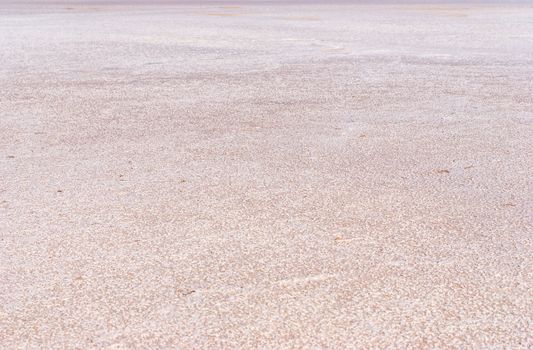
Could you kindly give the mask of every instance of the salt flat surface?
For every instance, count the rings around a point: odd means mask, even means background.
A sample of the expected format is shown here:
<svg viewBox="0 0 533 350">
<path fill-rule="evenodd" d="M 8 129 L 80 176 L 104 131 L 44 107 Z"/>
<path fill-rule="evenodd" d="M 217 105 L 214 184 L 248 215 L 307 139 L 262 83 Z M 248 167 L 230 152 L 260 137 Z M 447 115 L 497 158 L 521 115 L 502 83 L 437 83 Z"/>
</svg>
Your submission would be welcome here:
<svg viewBox="0 0 533 350">
<path fill-rule="evenodd" d="M 0 345 L 1 349 L 29 348 L 84 349 L 171 348 L 190 349 L 243 348 L 498 348 L 531 349 L 533 342 L 533 8 L 528 5 L 205 5 L 45 4 L 34 5 L 0 4 Z"/>
</svg>

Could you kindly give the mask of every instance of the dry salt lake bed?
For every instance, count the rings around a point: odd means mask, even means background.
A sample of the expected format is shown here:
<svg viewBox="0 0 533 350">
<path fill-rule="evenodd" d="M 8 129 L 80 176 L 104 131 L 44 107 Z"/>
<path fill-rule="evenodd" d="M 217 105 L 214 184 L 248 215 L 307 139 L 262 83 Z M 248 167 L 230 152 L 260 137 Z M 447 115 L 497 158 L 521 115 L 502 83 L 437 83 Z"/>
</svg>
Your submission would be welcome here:
<svg viewBox="0 0 533 350">
<path fill-rule="evenodd" d="M 0 8 L 0 347 L 4 349 L 68 349 L 411 348 L 497 348 L 532 349 L 533 338 L 533 4 L 333 4 L 326 2 L 195 3 L 1 2 Z"/>
</svg>

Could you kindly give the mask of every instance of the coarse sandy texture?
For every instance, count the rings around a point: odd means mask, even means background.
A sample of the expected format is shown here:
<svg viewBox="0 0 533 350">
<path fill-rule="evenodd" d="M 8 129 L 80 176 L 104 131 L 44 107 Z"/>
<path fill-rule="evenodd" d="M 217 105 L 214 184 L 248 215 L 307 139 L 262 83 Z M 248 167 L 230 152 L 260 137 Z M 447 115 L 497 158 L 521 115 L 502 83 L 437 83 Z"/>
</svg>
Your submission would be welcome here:
<svg viewBox="0 0 533 350">
<path fill-rule="evenodd" d="M 533 7 L 510 5 L 219 5 L 45 5 L 32 5 L 0 5 L 0 348 L 109 349 L 144 348 L 180 349 L 311 348 L 533 348 Z"/>
</svg>

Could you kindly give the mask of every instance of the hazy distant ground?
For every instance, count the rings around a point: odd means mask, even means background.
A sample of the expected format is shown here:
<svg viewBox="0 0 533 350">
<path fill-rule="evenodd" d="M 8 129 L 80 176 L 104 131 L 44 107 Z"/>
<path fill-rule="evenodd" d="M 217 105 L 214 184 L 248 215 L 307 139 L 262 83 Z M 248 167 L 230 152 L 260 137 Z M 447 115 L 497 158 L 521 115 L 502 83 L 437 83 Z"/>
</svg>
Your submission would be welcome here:
<svg viewBox="0 0 533 350">
<path fill-rule="evenodd" d="M 499 348 L 530 349 L 533 345 L 533 14 L 531 5 L 333 5 L 324 3 L 287 6 L 277 4 L 123 5 L 43 3 L 36 5 L 0 4 L 0 348 L 184 348 Z"/>
</svg>

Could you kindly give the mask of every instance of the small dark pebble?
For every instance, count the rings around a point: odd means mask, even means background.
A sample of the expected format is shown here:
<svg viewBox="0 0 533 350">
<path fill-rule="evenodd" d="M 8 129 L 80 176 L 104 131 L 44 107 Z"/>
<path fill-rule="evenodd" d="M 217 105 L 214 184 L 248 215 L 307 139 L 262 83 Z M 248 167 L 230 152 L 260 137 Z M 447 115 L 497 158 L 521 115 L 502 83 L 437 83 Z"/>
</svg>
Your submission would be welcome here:
<svg viewBox="0 0 533 350">
<path fill-rule="evenodd" d="M 195 290 L 178 290 L 179 294 L 183 296 L 187 296 L 192 294 L 195 293 Z"/>
</svg>

